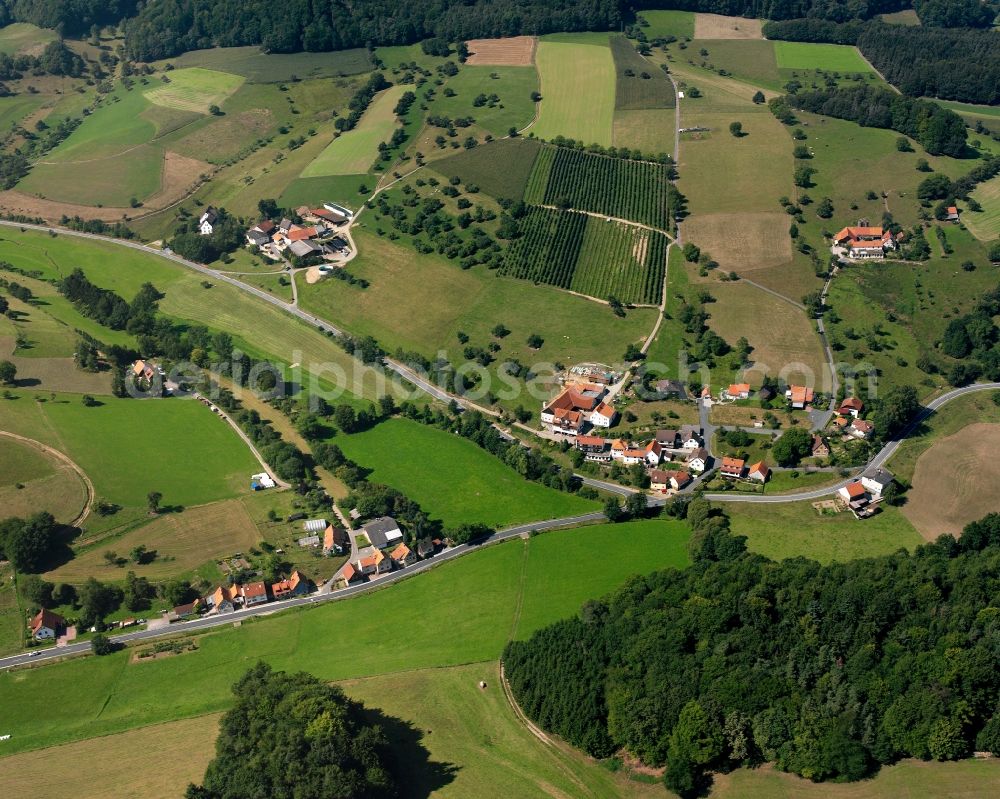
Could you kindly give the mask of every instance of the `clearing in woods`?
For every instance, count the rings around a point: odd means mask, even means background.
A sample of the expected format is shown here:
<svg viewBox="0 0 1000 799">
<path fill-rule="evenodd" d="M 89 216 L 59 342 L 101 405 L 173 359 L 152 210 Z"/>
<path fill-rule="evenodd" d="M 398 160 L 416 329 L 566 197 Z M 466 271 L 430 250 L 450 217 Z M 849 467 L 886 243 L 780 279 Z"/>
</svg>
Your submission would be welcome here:
<svg viewBox="0 0 1000 799">
<path fill-rule="evenodd" d="M 1000 511 L 1000 495 L 995 489 L 1000 483 L 1000 463 L 994 455 L 1000 443 L 1000 424 L 977 423 L 969 425 L 957 433 L 937 441 L 918 458 L 903 513 L 928 541 L 943 533 L 959 535 L 965 525 L 992 512 Z"/>
<path fill-rule="evenodd" d="M 530 66 L 533 62 L 536 44 L 535 36 L 518 36 L 514 37 L 495 39 L 480 39 L 470 40 L 466 42 L 469 52 L 466 64 L 474 66 Z"/>
<path fill-rule="evenodd" d="M 539 138 L 550 139 L 560 135 L 588 143 L 611 146 L 615 100 L 615 68 L 606 34 L 601 45 L 601 36 L 588 37 L 583 40 L 594 43 L 579 43 L 575 41 L 544 40 L 538 43 L 536 62 L 540 76 L 542 98 L 538 119 L 532 130 Z"/>
<path fill-rule="evenodd" d="M 981 204 L 983 211 L 975 212 L 966 209 L 962 215 L 961 220 L 980 241 L 991 241 L 996 239 L 1000 233 L 1000 175 L 978 185 L 971 195 L 976 200 Z"/>
<path fill-rule="evenodd" d="M 804 42 L 775 41 L 776 58 L 779 69 L 804 70 L 824 69 L 829 71 L 866 73 L 874 71 L 854 46 L 831 44 L 820 44 Z"/>
<path fill-rule="evenodd" d="M 393 85 L 378 95 L 369 106 L 355 128 L 345 132 L 331 142 L 300 174 L 304 178 L 337 175 L 353 175 L 367 172 L 378 156 L 378 144 L 389 140 L 398 124 L 394 109 L 398 101 L 407 88 L 403 85 Z"/>
<path fill-rule="evenodd" d="M 732 17 L 706 13 L 695 13 L 694 39 L 762 39 L 762 20 L 737 17 Z"/>
<path fill-rule="evenodd" d="M 643 31 L 648 39 L 664 38 L 668 36 L 673 36 L 679 39 L 694 37 L 695 25 L 695 16 L 693 12 L 676 10 L 644 10 L 638 15 L 649 24 L 643 26 Z"/>
<path fill-rule="evenodd" d="M 229 97 L 237 91 L 244 81 L 242 76 L 214 70 L 194 67 L 185 69 L 171 71 L 166 77 L 170 81 L 145 93 L 146 98 L 154 104 L 183 111 L 199 113 L 209 113 L 210 106 L 219 106 Z"/>
</svg>

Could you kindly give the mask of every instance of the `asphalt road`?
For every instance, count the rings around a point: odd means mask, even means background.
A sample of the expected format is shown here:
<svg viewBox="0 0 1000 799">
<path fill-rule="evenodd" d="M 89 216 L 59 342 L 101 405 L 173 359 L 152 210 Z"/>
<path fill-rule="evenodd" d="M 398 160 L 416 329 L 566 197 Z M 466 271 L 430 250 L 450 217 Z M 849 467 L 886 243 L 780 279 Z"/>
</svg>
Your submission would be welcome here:
<svg viewBox="0 0 1000 799">
<path fill-rule="evenodd" d="M 172 635 L 185 634 L 228 625 L 254 617 L 267 615 L 291 608 L 342 600 L 375 590 L 400 581 L 487 546 L 538 531 L 543 531 L 592 522 L 605 521 L 604 512 L 593 512 L 588 514 L 520 525 L 507 528 L 474 543 L 459 545 L 443 551 L 433 557 L 401 570 L 392 572 L 371 582 L 358 583 L 334 592 L 316 593 L 302 597 L 268 603 L 219 615 L 206 616 L 186 622 L 178 622 L 167 627 L 150 630 L 142 630 L 111 636 L 113 641 L 123 644 L 140 642 Z M 62 647 L 38 650 L 36 655 L 25 653 L 0 659 L 0 671 L 27 664 L 36 664 L 61 658 L 91 652 L 91 644 L 87 641 Z"/>
</svg>

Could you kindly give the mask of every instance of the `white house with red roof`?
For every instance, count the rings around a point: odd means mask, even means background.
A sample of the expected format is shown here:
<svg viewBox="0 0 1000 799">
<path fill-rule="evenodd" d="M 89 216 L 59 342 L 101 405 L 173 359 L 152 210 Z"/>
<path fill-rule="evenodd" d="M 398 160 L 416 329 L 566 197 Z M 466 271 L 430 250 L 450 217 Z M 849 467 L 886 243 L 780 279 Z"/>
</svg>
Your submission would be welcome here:
<svg viewBox="0 0 1000 799">
<path fill-rule="evenodd" d="M 745 383 L 738 384 L 732 384 L 722 391 L 723 399 L 734 400 L 746 399 L 749 398 L 751 389 L 750 385 Z"/>
<path fill-rule="evenodd" d="M 785 395 L 793 409 L 803 409 L 808 405 L 812 403 L 814 398 L 814 391 L 811 387 L 792 385 L 787 388 Z"/>
<path fill-rule="evenodd" d="M 883 258 L 887 249 L 895 249 L 896 245 L 895 238 L 891 232 L 880 227 L 862 226 L 848 227 L 841 229 L 834 237 L 834 243 L 846 250 L 849 258 L 856 259 Z"/>
<path fill-rule="evenodd" d="M 838 413 L 843 416 L 850 416 L 857 419 L 864 409 L 864 405 L 863 401 L 856 397 L 850 397 L 844 399 L 839 408 Z"/>
<path fill-rule="evenodd" d="M 556 397 L 543 406 L 540 417 L 542 423 L 553 433 L 570 436 L 577 436 L 584 432 L 588 424 L 604 427 L 608 427 L 612 424 L 615 413 L 601 402 L 606 393 L 606 387 L 591 383 L 585 383 L 564 388 Z"/>
<path fill-rule="evenodd" d="M 766 483 L 770 476 L 771 471 L 769 467 L 765 465 L 763 461 L 758 461 L 750 466 L 746 476 L 749 480 L 761 483 Z"/>
<path fill-rule="evenodd" d="M 591 413 L 589 417 L 590 424 L 595 427 L 606 428 L 611 427 L 617 417 L 617 411 L 609 404 L 602 402 Z"/>
<path fill-rule="evenodd" d="M 58 634 L 66 625 L 65 619 L 52 611 L 43 608 L 34 616 L 31 622 L 31 627 L 32 637 L 36 640 L 48 640 L 56 638 Z"/>
<path fill-rule="evenodd" d="M 734 479 L 738 479 L 744 477 L 745 464 L 745 460 L 726 456 L 728 457 L 723 457 L 720 469 L 720 474 L 724 477 Z"/>
<path fill-rule="evenodd" d="M 244 604 L 247 607 L 268 602 L 269 598 L 264 582 L 254 582 L 242 586 L 240 592 L 242 596 Z"/>
</svg>

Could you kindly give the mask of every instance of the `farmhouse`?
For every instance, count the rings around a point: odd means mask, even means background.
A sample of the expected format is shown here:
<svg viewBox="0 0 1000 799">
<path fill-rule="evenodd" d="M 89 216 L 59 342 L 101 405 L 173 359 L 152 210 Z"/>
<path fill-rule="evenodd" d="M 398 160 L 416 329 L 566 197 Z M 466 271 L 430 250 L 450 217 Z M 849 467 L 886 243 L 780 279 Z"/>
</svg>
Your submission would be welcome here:
<svg viewBox="0 0 1000 799">
<path fill-rule="evenodd" d="M 159 367 L 154 363 L 146 361 L 140 359 L 135 361 L 132 366 L 132 372 L 134 377 L 147 380 L 151 380 L 160 373 Z"/>
<path fill-rule="evenodd" d="M 870 495 L 876 498 L 881 498 L 883 493 L 894 480 L 894 475 L 886 469 L 880 468 L 875 468 L 864 472 L 861 479 L 861 483 Z"/>
<path fill-rule="evenodd" d="M 660 463 L 662 451 L 660 445 L 654 440 L 649 442 L 645 447 L 641 448 L 619 439 L 613 442 L 611 446 L 611 455 L 614 460 L 619 460 L 625 465 L 632 465 L 642 462 L 652 467 Z"/>
<path fill-rule="evenodd" d="M 861 482 L 855 481 L 838 490 L 839 496 L 846 502 L 851 509 L 856 512 L 865 508 L 869 503 L 869 497 L 864 487 Z"/>
<path fill-rule="evenodd" d="M 851 416 L 857 419 L 864 409 L 864 404 L 859 398 L 853 397 L 844 399 L 839 408 L 838 413 L 843 416 Z"/>
<path fill-rule="evenodd" d="M 212 206 L 208 206 L 199 219 L 198 230 L 201 235 L 211 235 L 214 231 L 214 227 L 218 220 L 218 212 Z"/>
<path fill-rule="evenodd" d="M 588 422 L 604 427 L 610 427 L 616 412 L 599 402 L 606 393 L 606 388 L 595 383 L 585 383 L 580 385 L 565 387 L 562 392 L 541 409 L 541 421 L 551 432 L 571 436 L 576 436 L 583 432 Z"/>
<path fill-rule="evenodd" d="M 379 549 L 383 549 L 403 539 L 403 534 L 396 521 L 390 517 L 381 517 L 366 524 L 362 528 L 371 545 Z"/>
<path fill-rule="evenodd" d="M 291 241 L 287 248 L 292 254 L 298 257 L 303 258 L 315 255 L 319 255 L 323 254 L 323 249 L 320 245 L 308 240 L 302 239 Z"/>
<path fill-rule="evenodd" d="M 723 457 L 720 469 L 720 474 L 724 477 L 732 479 L 738 479 L 743 477 L 745 468 L 745 461 L 741 459 L 729 457 Z"/>
<path fill-rule="evenodd" d="M 722 399 L 735 400 L 745 399 L 749 398 L 751 390 L 749 384 L 743 383 L 738 384 L 732 384 L 722 391 Z"/>
<path fill-rule="evenodd" d="M 949 221 L 956 222 L 956 223 L 960 221 L 960 214 L 959 209 L 955 206 L 951 206 L 946 209 L 945 221 Z"/>
<path fill-rule="evenodd" d="M 272 595 L 276 600 L 295 596 L 301 596 L 308 593 L 310 584 L 308 578 L 303 575 L 297 570 L 294 570 L 290 577 L 273 584 L 271 588 Z"/>
<path fill-rule="evenodd" d="M 814 392 L 812 388 L 792 385 L 787 388 L 785 395 L 793 409 L 803 409 L 808 405 L 812 403 L 814 398 Z"/>
<path fill-rule="evenodd" d="M 834 236 L 834 243 L 845 248 L 850 259 L 883 258 L 887 249 L 895 249 L 896 244 L 892 232 L 879 227 L 859 226 L 857 227 L 845 227 Z"/>
<path fill-rule="evenodd" d="M 65 619 L 49 610 L 43 608 L 34 616 L 31 622 L 31 629 L 32 637 L 36 640 L 48 640 L 56 638 L 60 630 L 64 629 L 66 625 Z"/>
<path fill-rule="evenodd" d="M 746 476 L 749 480 L 761 483 L 766 483 L 770 476 L 771 471 L 769 467 L 764 464 L 763 461 L 758 461 L 750 466 Z"/>
<path fill-rule="evenodd" d="M 412 565 L 417 562 L 417 555 L 404 543 L 400 543 L 390 554 L 390 558 L 397 568 L 402 568 Z"/>
<path fill-rule="evenodd" d="M 236 607 L 240 600 L 240 586 L 236 585 L 232 586 L 220 586 L 210 595 L 206 598 L 206 602 L 209 608 L 209 613 L 225 613 L 235 611 Z"/>
</svg>

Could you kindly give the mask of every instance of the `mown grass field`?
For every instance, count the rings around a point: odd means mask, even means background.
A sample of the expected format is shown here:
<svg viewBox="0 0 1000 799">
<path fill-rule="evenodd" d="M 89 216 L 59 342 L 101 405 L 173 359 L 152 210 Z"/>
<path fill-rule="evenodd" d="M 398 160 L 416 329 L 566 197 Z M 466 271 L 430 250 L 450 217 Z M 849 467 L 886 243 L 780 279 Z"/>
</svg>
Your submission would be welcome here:
<svg viewBox="0 0 1000 799">
<path fill-rule="evenodd" d="M 244 76 L 248 81 L 258 83 L 275 83 L 312 78 L 328 78 L 367 72 L 372 68 L 368 52 L 363 48 L 330 52 L 279 54 L 264 54 L 258 46 L 247 46 L 189 51 L 169 61 L 178 69 L 196 67 L 219 70 Z"/>
<path fill-rule="evenodd" d="M 698 42 L 698 56 L 694 59 L 699 65 L 704 61 L 717 69 L 723 68 L 735 76 L 759 86 L 781 92 L 783 83 L 775 51 L 775 42 L 762 39 L 731 39 L 702 41 Z M 700 49 L 708 50 L 708 56 L 700 56 Z M 687 52 L 694 57 L 691 48 Z"/>
<path fill-rule="evenodd" d="M 637 149 L 646 154 L 657 155 L 661 153 L 671 154 L 674 142 L 673 135 L 675 120 L 675 110 L 669 109 L 621 110 L 615 112 L 613 128 L 613 145 L 617 147 L 627 147 L 631 149 Z"/>
<path fill-rule="evenodd" d="M 380 142 L 388 142 L 396 126 L 395 105 L 406 90 L 406 86 L 394 85 L 377 96 L 365 112 L 355 128 L 342 134 L 331 142 L 315 160 L 300 175 L 305 178 L 335 175 L 353 175 L 367 172 L 374 162 L 378 154 L 377 147 Z"/>
<path fill-rule="evenodd" d="M 446 177 L 458 176 L 464 184 L 477 184 L 482 191 L 496 198 L 518 200 L 522 199 L 538 153 L 542 149 L 536 140 L 525 138 L 516 138 L 496 141 L 457 153 L 434 163 L 434 170 Z"/>
<path fill-rule="evenodd" d="M 331 371 L 339 369 L 349 376 L 354 375 L 355 361 L 327 336 L 283 311 L 224 283 L 212 283 L 205 289 L 201 275 L 156 256 L 114 244 L 82 239 L 65 235 L 52 236 L 34 231 L 21 232 L 15 228 L 3 228 L 0 232 L 0 258 L 18 264 L 22 269 L 37 270 L 46 278 L 60 278 L 79 266 L 96 284 L 131 299 L 143 283 L 150 281 L 167 296 L 160 303 L 161 311 L 175 319 L 200 324 L 230 333 L 240 348 L 259 357 L 266 357 L 285 365 L 300 364 L 304 373 L 323 377 L 321 385 L 328 389 Z M 345 401 L 372 390 L 371 384 L 351 379 L 342 382 Z"/>
<path fill-rule="evenodd" d="M 36 55 L 41 53 L 33 51 L 39 50 L 52 41 L 58 38 L 54 30 L 44 29 L 28 23 L 13 23 L 0 28 L 0 53 L 11 55 L 31 51 Z"/>
<path fill-rule="evenodd" d="M 468 522 L 503 527 L 518 523 L 583 514 L 598 509 L 596 503 L 528 481 L 512 469 L 471 442 L 444 431 L 404 419 L 391 419 L 365 432 L 347 436 L 338 436 L 335 441 L 349 458 L 374 472 L 368 479 L 395 487 L 414 500 L 434 519 L 440 519 L 446 527 Z"/>
<path fill-rule="evenodd" d="M 752 19 L 699 12 L 695 14 L 695 26 L 694 39 L 761 39 L 762 20 Z"/>
<path fill-rule="evenodd" d="M 322 679 L 341 680 L 425 668 L 437 668 L 497 659 L 515 626 L 519 595 L 541 594 L 544 611 L 522 618 L 517 635 L 530 635 L 534 624 L 545 624 L 578 612 L 581 598 L 597 597 L 611 586 L 602 575 L 609 566 L 606 558 L 592 556 L 607 542 L 608 527 L 593 526 L 492 546 L 419 576 L 355 599 L 242 623 L 240 630 L 224 629 L 198 638 L 199 651 L 150 663 L 128 664 L 129 651 L 102 658 L 85 658 L 40 668 L 0 674 L 0 697 L 12 737 L 5 745 L 4 754 L 23 751 L 222 710 L 229 706 L 231 683 L 259 658 L 279 668 L 310 671 Z M 665 521 L 648 521 L 627 530 L 629 545 L 617 551 L 615 568 L 622 576 L 679 564 L 676 548 L 662 545 L 673 528 Z M 534 544 L 550 535 L 559 559 L 549 569 L 557 572 L 563 562 L 579 564 L 579 581 L 569 588 L 543 573 L 543 580 L 527 579 Z M 344 647 L 341 633 L 351 630 L 352 646 Z"/>
<path fill-rule="evenodd" d="M 981 212 L 973 212 L 966 209 L 962 217 L 962 221 L 977 238 L 983 241 L 993 241 L 1000 235 L 1000 175 L 984 183 L 978 185 L 971 195 L 976 200 L 980 203 L 983 209 Z"/>
<path fill-rule="evenodd" d="M 859 522 L 848 511 L 829 516 L 820 516 L 809 501 L 764 505 L 745 503 L 727 503 L 725 509 L 731 520 L 731 529 L 734 534 L 747 536 L 747 548 L 774 559 L 802 556 L 826 563 L 834 561 L 845 562 L 854 559 L 888 554 L 900 548 L 912 549 L 924 540 L 898 508 L 887 507 L 875 517 Z"/>
<path fill-rule="evenodd" d="M 543 361 L 569 364 L 587 360 L 617 363 L 629 343 L 641 340 L 652 328 L 655 311 L 647 308 L 629 311 L 625 318 L 616 317 L 606 306 L 547 287 L 498 276 L 482 268 L 465 270 L 437 255 L 421 256 L 411 249 L 378 236 L 362 225 L 353 230 L 360 254 L 351 263 L 350 272 L 371 281 L 366 290 L 335 280 L 300 286 L 300 305 L 357 333 L 375 335 L 388 350 L 416 350 L 432 358 L 443 348 L 455 364 L 465 362 L 456 334 L 463 330 L 475 346 L 486 346 L 493 338 L 490 330 L 500 322 L 512 332 L 501 341 L 496 364 L 513 357 L 528 365 Z M 539 351 L 528 348 L 526 339 L 535 332 L 546 341 Z M 524 395 L 515 401 L 533 410 L 539 401 Z"/>
<path fill-rule="evenodd" d="M 802 42 L 776 41 L 774 45 L 777 64 L 780 69 L 801 70 L 812 70 L 819 69 L 842 72 L 872 72 L 871 68 L 860 54 L 856 47 L 846 45 L 820 44 Z"/>
<path fill-rule="evenodd" d="M 99 407 L 85 407 L 75 395 L 34 398 L 30 392 L 16 391 L 13 399 L 0 401 L 0 428 L 38 440 L 64 452 L 90 476 L 100 497 L 124 506 L 145 506 L 147 492 L 158 491 L 163 494 L 163 505 L 196 505 L 235 495 L 247 486 L 249 476 L 259 464 L 233 430 L 199 402 L 182 400 L 144 401 L 106 397 Z"/>
<path fill-rule="evenodd" d="M 60 522 L 67 523 L 75 519 L 83 509 L 87 499 L 87 490 L 81 478 L 71 467 L 31 445 L 0 435 L 0 518 L 14 516 L 23 518 L 41 511 L 49 511 Z"/>
<path fill-rule="evenodd" d="M 532 128 L 533 134 L 544 139 L 551 139 L 558 135 L 607 146 L 611 144 L 615 101 L 615 68 L 606 36 L 603 44 L 595 43 L 600 40 L 595 36 L 594 43 L 583 44 L 546 38 L 539 42 L 536 54 L 536 64 L 540 75 L 542 99 L 538 120 Z"/>
<path fill-rule="evenodd" d="M 226 72 L 198 67 L 193 67 L 172 71 L 166 76 L 170 82 L 145 92 L 146 98 L 154 104 L 177 110 L 206 114 L 212 105 L 219 106 L 235 93 L 244 81 L 242 76 Z"/>
</svg>

